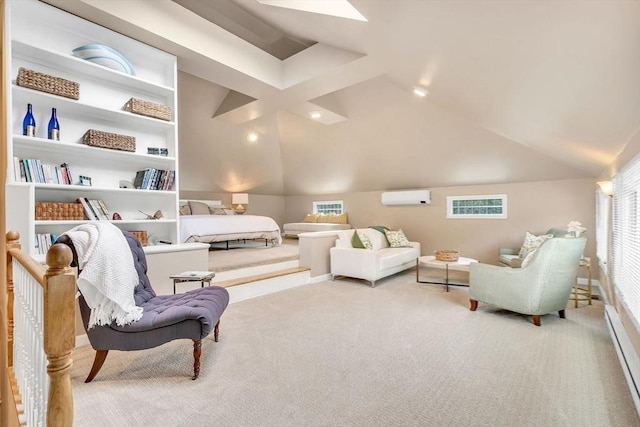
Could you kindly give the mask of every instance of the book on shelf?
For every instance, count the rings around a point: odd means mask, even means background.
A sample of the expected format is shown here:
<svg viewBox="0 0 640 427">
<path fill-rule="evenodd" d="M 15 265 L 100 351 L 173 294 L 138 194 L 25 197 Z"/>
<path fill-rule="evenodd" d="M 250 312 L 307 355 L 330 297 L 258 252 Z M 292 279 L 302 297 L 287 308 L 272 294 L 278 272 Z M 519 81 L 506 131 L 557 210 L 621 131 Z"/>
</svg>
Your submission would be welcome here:
<svg viewBox="0 0 640 427">
<path fill-rule="evenodd" d="M 136 176 L 134 180 L 134 187 L 138 189 L 157 190 L 171 190 L 173 186 L 173 182 L 175 178 L 175 170 L 167 170 L 151 168 L 147 168 L 136 172 Z"/>
<path fill-rule="evenodd" d="M 49 184 L 64 184 L 68 185 L 73 183 L 68 163 L 64 163 L 59 166 L 47 164 L 42 164 L 40 160 L 36 159 L 20 159 L 14 156 L 14 178 L 16 182 L 46 183 Z"/>
<path fill-rule="evenodd" d="M 40 233 L 36 234 L 35 248 L 37 254 L 45 255 L 53 244 L 57 241 L 58 236 L 57 234 Z"/>
<path fill-rule="evenodd" d="M 93 199 L 88 200 L 88 201 L 91 208 L 98 219 L 99 220 L 109 220 L 109 219 L 104 213 L 98 201 L 99 200 Z M 87 200 L 86 197 L 85 200 Z"/>
<path fill-rule="evenodd" d="M 90 220 L 97 220 L 99 219 L 91 207 L 86 197 L 80 197 L 76 200 L 81 204 L 82 204 L 84 212 L 86 218 Z"/>
</svg>

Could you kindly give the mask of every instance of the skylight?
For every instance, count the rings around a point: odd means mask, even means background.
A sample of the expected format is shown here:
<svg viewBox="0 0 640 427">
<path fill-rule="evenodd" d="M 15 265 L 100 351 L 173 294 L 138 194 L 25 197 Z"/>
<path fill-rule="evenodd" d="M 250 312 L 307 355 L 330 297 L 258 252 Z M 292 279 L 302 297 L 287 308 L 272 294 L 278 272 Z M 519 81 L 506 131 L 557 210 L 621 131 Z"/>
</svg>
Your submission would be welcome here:
<svg viewBox="0 0 640 427">
<path fill-rule="evenodd" d="M 367 22 L 367 19 L 346 0 L 256 0 L 261 4 L 304 11 L 314 13 Z"/>
</svg>

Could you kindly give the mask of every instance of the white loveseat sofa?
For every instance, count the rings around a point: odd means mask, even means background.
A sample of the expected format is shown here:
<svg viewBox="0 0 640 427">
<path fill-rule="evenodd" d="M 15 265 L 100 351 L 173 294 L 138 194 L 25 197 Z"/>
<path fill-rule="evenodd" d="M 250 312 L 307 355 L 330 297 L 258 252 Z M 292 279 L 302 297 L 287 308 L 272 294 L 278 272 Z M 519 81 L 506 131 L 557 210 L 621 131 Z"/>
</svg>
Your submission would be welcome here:
<svg viewBox="0 0 640 427">
<path fill-rule="evenodd" d="M 409 242 L 410 247 L 390 247 L 384 234 L 372 228 L 357 229 L 368 236 L 373 249 L 353 248 L 352 239 L 356 229 L 338 231 L 339 236 L 334 245 L 330 250 L 330 257 L 331 273 L 334 279 L 338 276 L 344 276 L 368 280 L 373 288 L 377 280 L 416 266 L 416 260 L 420 255 L 420 242 Z"/>
</svg>

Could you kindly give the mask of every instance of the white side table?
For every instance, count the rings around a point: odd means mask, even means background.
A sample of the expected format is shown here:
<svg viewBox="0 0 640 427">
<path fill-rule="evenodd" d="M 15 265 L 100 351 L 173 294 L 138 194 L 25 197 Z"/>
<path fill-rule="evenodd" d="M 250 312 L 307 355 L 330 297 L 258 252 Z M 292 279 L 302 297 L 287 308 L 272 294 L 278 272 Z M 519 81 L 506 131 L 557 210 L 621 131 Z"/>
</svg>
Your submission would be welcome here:
<svg viewBox="0 0 640 427">
<path fill-rule="evenodd" d="M 173 293 L 176 294 L 176 284 L 178 283 L 200 281 L 201 283 L 201 288 L 203 288 L 206 281 L 208 287 L 211 285 L 211 280 L 215 277 L 215 273 L 212 271 L 186 271 L 181 273 L 170 276 L 170 279 L 173 279 Z"/>
<path fill-rule="evenodd" d="M 449 281 L 449 270 L 456 271 L 468 272 L 470 264 L 479 262 L 475 259 L 463 257 L 459 257 L 457 261 L 442 261 L 436 260 L 435 256 L 422 256 L 416 259 L 416 282 L 421 283 L 444 284 L 447 292 L 449 291 L 449 285 L 462 286 L 468 286 L 468 282 L 464 283 L 457 282 L 453 283 Z M 421 281 L 419 278 L 420 266 L 424 266 L 430 268 L 441 269 L 445 269 L 445 278 L 444 282 L 428 281 Z"/>
</svg>

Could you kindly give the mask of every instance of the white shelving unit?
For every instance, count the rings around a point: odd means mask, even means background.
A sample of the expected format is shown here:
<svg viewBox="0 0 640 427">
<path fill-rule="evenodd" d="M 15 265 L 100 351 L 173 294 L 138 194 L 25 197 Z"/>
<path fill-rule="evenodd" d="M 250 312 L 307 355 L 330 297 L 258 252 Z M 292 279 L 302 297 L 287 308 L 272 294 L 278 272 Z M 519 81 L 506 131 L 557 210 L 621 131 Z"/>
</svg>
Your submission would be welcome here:
<svg viewBox="0 0 640 427">
<path fill-rule="evenodd" d="M 118 212 L 123 220 L 111 221 L 126 231 L 146 230 L 148 235 L 178 244 L 177 97 L 177 64 L 174 56 L 35 0 L 8 2 L 5 26 L 7 33 L 5 50 L 8 54 L 7 85 L 8 160 L 6 229 L 20 232 L 22 247 L 35 256 L 36 233 L 59 234 L 85 221 L 35 221 L 35 202 L 75 202 L 78 197 L 103 200 L 111 212 Z M 44 164 L 59 165 L 67 162 L 75 179 L 81 175 L 91 177 L 92 186 L 44 184 L 20 182 L 14 171 L 13 157 L 24 159 L 38 159 Z M 20 67 L 77 82 L 80 88 L 79 101 L 18 86 L 15 81 Z M 99 43 L 112 47 L 128 59 L 136 68 L 136 76 L 131 76 L 72 56 L 72 49 L 90 43 Z M 137 171 L 148 167 L 176 171 L 173 189 L 169 191 L 118 188 L 121 180 L 133 182 Z M 82 143 L 82 137 L 89 128 L 136 137 L 136 152 L 129 152 L 88 146 Z M 172 111 L 171 122 L 125 112 L 123 106 L 132 97 L 167 105 Z M 46 130 L 52 107 L 56 108 L 61 128 L 61 141 L 46 140 Z M 22 122 L 28 103 L 32 104 L 37 125 L 35 137 L 22 136 Z M 146 154 L 148 147 L 167 148 L 167 157 Z M 159 220 L 148 220 L 143 212 L 152 214 L 159 209 L 165 216 Z"/>
</svg>

